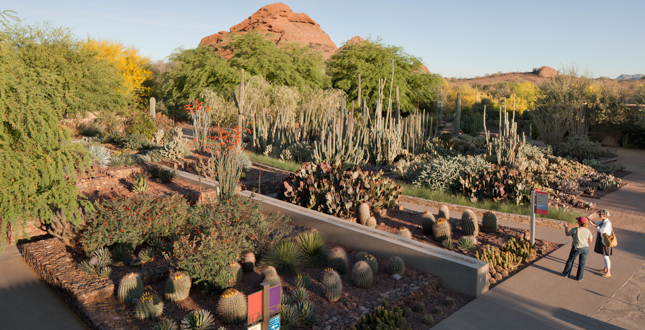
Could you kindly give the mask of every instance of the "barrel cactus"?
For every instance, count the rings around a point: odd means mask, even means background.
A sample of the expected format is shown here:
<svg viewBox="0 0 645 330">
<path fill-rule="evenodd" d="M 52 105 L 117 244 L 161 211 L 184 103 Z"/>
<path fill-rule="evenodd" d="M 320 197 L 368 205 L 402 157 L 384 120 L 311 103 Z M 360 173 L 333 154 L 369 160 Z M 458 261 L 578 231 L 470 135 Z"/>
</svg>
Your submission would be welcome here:
<svg viewBox="0 0 645 330">
<path fill-rule="evenodd" d="M 442 242 L 447 239 L 451 239 L 451 227 L 448 221 L 444 218 L 438 218 L 437 221 L 433 227 L 433 233 L 435 241 L 440 242 Z"/>
<path fill-rule="evenodd" d="M 214 324 L 214 317 L 209 311 L 202 309 L 199 310 L 195 310 L 186 315 L 182 320 L 181 325 L 181 330 L 211 330 L 215 329 Z"/>
<path fill-rule="evenodd" d="M 273 275 L 265 277 L 264 282 L 265 282 L 271 287 L 281 285 L 281 278 L 277 275 Z"/>
<path fill-rule="evenodd" d="M 311 285 L 311 279 L 308 273 L 304 272 L 306 273 L 299 273 L 295 281 L 295 286 L 301 288 L 305 288 Z"/>
<path fill-rule="evenodd" d="M 265 278 L 269 276 L 276 275 L 277 275 L 277 273 L 276 269 L 272 266 L 268 266 L 261 271 L 261 279 L 263 282 Z"/>
<path fill-rule="evenodd" d="M 398 257 L 399 256 L 394 256 L 388 260 L 388 265 L 387 263 L 388 270 L 388 274 L 392 275 L 396 274 L 403 275 L 403 274 L 405 270 L 405 264 L 402 258 Z"/>
<path fill-rule="evenodd" d="M 479 225 L 477 219 L 477 217 L 473 211 L 468 209 L 462 213 L 462 218 L 461 222 L 462 232 L 465 235 L 470 235 L 477 236 L 479 232 Z"/>
<path fill-rule="evenodd" d="M 131 303 L 134 298 L 138 298 L 142 295 L 144 290 L 142 281 L 139 275 L 135 273 L 129 273 L 124 276 L 121 280 L 119 284 L 118 291 L 118 300 L 123 303 Z"/>
<path fill-rule="evenodd" d="M 367 254 L 363 259 L 370 267 L 372 271 L 373 275 L 376 275 L 378 271 L 378 263 L 376 257 L 370 254 Z"/>
<path fill-rule="evenodd" d="M 182 272 L 177 272 L 172 274 L 171 274 L 166 282 L 165 289 L 165 295 L 166 299 L 170 301 L 177 302 L 185 300 L 189 295 L 191 287 L 191 281 L 190 277 L 186 274 Z"/>
<path fill-rule="evenodd" d="M 399 227 L 397 230 L 396 234 L 401 237 L 411 239 L 412 237 L 410 230 L 406 227 Z"/>
<path fill-rule="evenodd" d="M 375 228 L 377 224 L 376 218 L 372 216 L 367 219 L 366 226 L 371 228 Z"/>
<path fill-rule="evenodd" d="M 421 223 L 424 235 L 431 235 L 432 233 L 432 229 L 434 225 L 436 222 L 434 215 L 430 212 L 429 211 L 425 211 L 422 216 L 421 219 Z"/>
<path fill-rule="evenodd" d="M 421 322 L 425 325 L 430 326 L 434 324 L 434 319 L 432 315 L 430 314 L 425 314 L 422 318 Z"/>
<path fill-rule="evenodd" d="M 368 254 L 367 252 L 361 251 L 357 253 L 355 257 L 356 261 L 361 261 L 365 260 L 365 258 Z"/>
<path fill-rule="evenodd" d="M 228 281 L 230 286 L 234 286 L 234 285 L 238 284 L 241 279 L 243 274 L 242 267 L 238 262 L 233 262 L 229 264 L 227 268 L 229 279 Z"/>
<path fill-rule="evenodd" d="M 247 315 L 247 305 L 245 296 L 240 292 L 235 289 L 227 289 L 220 297 L 217 307 L 217 312 L 220 319 L 228 324 L 237 324 L 246 321 Z"/>
<path fill-rule="evenodd" d="M 323 279 L 323 284 L 325 291 L 325 296 L 330 302 L 334 302 L 339 300 L 342 294 L 342 284 L 341 279 L 338 273 L 332 268 L 328 268 L 325 272 Z"/>
<path fill-rule="evenodd" d="M 355 286 L 361 288 L 365 289 L 369 289 L 372 285 L 373 279 L 373 275 L 371 267 L 364 261 L 360 261 L 355 263 L 351 273 L 352 277 L 352 281 Z"/>
<path fill-rule="evenodd" d="M 359 205 L 358 210 L 358 217 L 359 223 L 364 224 L 362 225 L 367 225 L 367 221 L 370 216 L 370 211 L 369 204 L 368 204 L 364 202 Z"/>
<path fill-rule="evenodd" d="M 135 314 L 138 319 L 142 320 L 146 320 L 153 319 L 160 316 L 163 311 L 163 304 L 157 295 L 151 292 L 147 292 L 142 294 L 136 306 Z"/>
<path fill-rule="evenodd" d="M 243 257 L 242 264 L 242 268 L 243 272 L 247 273 L 251 273 L 254 271 L 256 259 L 254 253 L 252 252 L 247 252 Z"/>
<path fill-rule="evenodd" d="M 495 214 L 489 211 L 490 212 L 485 212 L 483 215 L 482 222 L 482 226 L 481 231 L 489 233 L 493 233 L 497 232 L 498 228 L 498 223 L 497 218 Z"/>
<path fill-rule="evenodd" d="M 341 247 L 335 247 L 330 250 L 329 256 L 328 265 L 335 270 L 340 274 L 345 274 L 348 270 L 348 263 L 347 256 L 345 250 Z"/>
<path fill-rule="evenodd" d="M 450 219 L 450 212 L 449 208 L 445 205 L 441 205 L 438 212 L 438 218 Z"/>
</svg>

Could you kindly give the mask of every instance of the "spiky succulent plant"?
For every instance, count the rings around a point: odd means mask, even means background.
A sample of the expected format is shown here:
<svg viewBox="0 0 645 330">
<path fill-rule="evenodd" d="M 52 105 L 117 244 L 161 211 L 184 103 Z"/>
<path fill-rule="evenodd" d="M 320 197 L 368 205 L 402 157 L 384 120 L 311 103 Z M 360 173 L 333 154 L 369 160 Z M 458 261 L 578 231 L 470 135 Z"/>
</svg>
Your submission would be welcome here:
<svg viewBox="0 0 645 330">
<path fill-rule="evenodd" d="M 320 231 L 309 231 L 298 234 L 297 241 L 305 255 L 306 262 L 308 266 L 315 267 L 323 266 L 328 258 L 328 252 L 326 248 L 326 237 Z"/>
<path fill-rule="evenodd" d="M 195 310 L 186 315 L 182 320 L 181 325 L 181 330 L 214 330 L 214 318 L 212 314 L 208 311 L 203 309 L 198 309 L 200 310 Z"/>
<path fill-rule="evenodd" d="M 325 272 L 323 278 L 323 284 L 325 291 L 325 295 L 327 299 L 331 302 L 335 302 L 335 301 L 339 300 L 342 294 L 342 283 L 339 275 L 333 268 L 328 268 Z"/>
<path fill-rule="evenodd" d="M 301 288 L 305 288 L 311 285 L 311 279 L 308 273 L 304 272 L 306 273 L 299 273 L 295 281 L 295 286 Z"/>
<path fill-rule="evenodd" d="M 354 264 L 352 271 L 352 281 L 355 286 L 361 288 L 365 289 L 369 289 L 372 285 L 373 279 L 373 275 L 371 267 L 364 261 L 359 261 Z"/>
<path fill-rule="evenodd" d="M 399 256 L 394 256 L 388 260 L 388 266 L 387 264 L 389 274 L 392 275 L 396 274 L 403 275 L 403 274 L 405 270 L 405 264 L 402 258 L 398 257 Z"/>
<path fill-rule="evenodd" d="M 292 241 L 282 241 L 271 247 L 262 261 L 267 265 L 273 266 L 278 273 L 283 276 L 296 275 L 299 269 L 305 260 L 305 256 L 302 250 L 298 244 Z"/>
<path fill-rule="evenodd" d="M 308 299 L 308 292 L 303 288 L 299 288 L 295 290 L 294 290 L 291 295 L 291 302 L 294 303 L 298 303 L 309 300 Z"/>
<path fill-rule="evenodd" d="M 142 249 L 137 255 L 139 260 L 143 263 L 149 262 L 153 260 L 154 255 L 152 249 L 146 248 L 147 249 Z"/>
<path fill-rule="evenodd" d="M 153 330 L 177 330 L 178 328 L 177 324 L 172 320 L 166 319 L 164 319 L 154 325 Z"/>
<path fill-rule="evenodd" d="M 136 306 L 135 313 L 136 317 L 142 320 L 147 320 L 156 318 L 160 316 L 163 312 L 163 304 L 157 295 L 151 292 L 145 292 L 140 298 Z"/>
<path fill-rule="evenodd" d="M 111 151 L 103 146 L 90 145 L 88 149 L 92 162 L 92 164 L 101 167 L 107 167 L 110 163 L 111 155 Z"/>
<path fill-rule="evenodd" d="M 118 291 L 118 300 L 123 303 L 132 303 L 133 298 L 139 298 L 143 293 L 143 283 L 139 275 L 135 273 L 127 273 L 121 280 L 119 284 Z"/>
<path fill-rule="evenodd" d="M 247 305 L 245 296 L 240 292 L 234 289 L 227 289 L 220 297 L 218 302 L 217 311 L 219 318 L 228 324 L 236 324 L 245 321 L 247 317 Z"/>
<path fill-rule="evenodd" d="M 372 274 L 375 275 L 378 273 L 378 263 L 376 257 L 370 254 L 368 254 L 364 257 L 363 261 L 365 261 L 370 267 L 372 271 Z"/>
<path fill-rule="evenodd" d="M 165 295 L 166 299 L 170 301 L 177 302 L 185 300 L 189 295 L 191 287 L 191 280 L 189 276 L 183 272 L 174 272 L 176 273 L 171 273 L 165 285 Z"/>
<path fill-rule="evenodd" d="M 313 304 L 308 301 L 304 301 L 296 304 L 295 306 L 298 311 L 300 319 L 299 323 L 305 327 L 309 328 L 317 324 L 318 316 L 316 308 Z"/>
</svg>

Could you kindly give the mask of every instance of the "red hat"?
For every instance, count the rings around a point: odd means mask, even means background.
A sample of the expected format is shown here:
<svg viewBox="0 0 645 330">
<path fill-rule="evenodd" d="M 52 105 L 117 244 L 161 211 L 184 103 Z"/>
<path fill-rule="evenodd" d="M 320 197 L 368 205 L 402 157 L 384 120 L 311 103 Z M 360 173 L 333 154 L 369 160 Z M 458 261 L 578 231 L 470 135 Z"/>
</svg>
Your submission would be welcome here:
<svg viewBox="0 0 645 330">
<path fill-rule="evenodd" d="M 587 219 L 584 217 L 577 217 L 576 220 L 581 224 L 583 224 L 587 222 Z"/>
</svg>

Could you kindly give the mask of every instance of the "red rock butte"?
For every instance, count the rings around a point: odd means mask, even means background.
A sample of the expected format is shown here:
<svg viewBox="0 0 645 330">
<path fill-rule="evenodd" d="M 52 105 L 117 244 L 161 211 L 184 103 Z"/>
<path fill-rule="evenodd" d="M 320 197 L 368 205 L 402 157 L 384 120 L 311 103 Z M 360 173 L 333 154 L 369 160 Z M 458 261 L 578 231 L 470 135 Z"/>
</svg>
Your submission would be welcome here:
<svg viewBox="0 0 645 330">
<path fill-rule="evenodd" d="M 201 40 L 200 45 L 224 45 L 228 36 L 232 34 L 239 34 L 248 32 L 254 30 L 268 32 L 268 38 L 273 41 L 279 46 L 286 42 L 297 42 L 309 46 L 313 49 L 322 51 L 327 60 L 336 52 L 338 48 L 331 39 L 314 20 L 304 13 L 295 13 L 286 5 L 282 3 L 275 3 L 263 7 L 245 20 L 238 24 L 230 28 L 230 32 L 222 31 L 212 35 L 205 37 Z M 233 56 L 231 51 L 218 47 L 219 52 L 224 58 L 229 59 Z"/>
</svg>

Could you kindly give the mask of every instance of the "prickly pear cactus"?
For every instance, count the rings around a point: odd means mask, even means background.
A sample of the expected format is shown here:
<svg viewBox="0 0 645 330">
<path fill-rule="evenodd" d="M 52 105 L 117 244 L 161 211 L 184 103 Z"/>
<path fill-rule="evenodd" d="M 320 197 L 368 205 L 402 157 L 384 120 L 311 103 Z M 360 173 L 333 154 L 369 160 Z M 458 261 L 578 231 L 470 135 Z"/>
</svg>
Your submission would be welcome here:
<svg viewBox="0 0 645 330">
<path fill-rule="evenodd" d="M 364 261 L 360 261 L 355 263 L 352 271 L 352 281 L 355 286 L 364 289 L 368 289 L 372 286 L 373 276 L 372 270 L 368 264 Z"/>
<path fill-rule="evenodd" d="M 399 256 L 394 256 L 388 260 L 388 274 L 392 275 L 396 274 L 403 275 L 403 274 L 405 270 L 405 264 L 402 258 L 398 257 Z"/>
<path fill-rule="evenodd" d="M 254 271 L 256 259 L 254 253 L 250 252 L 247 252 L 243 257 L 242 264 L 242 268 L 243 272 L 247 273 L 251 273 Z"/>
<path fill-rule="evenodd" d="M 365 225 L 368 227 L 373 228 L 375 228 L 377 224 L 375 217 L 374 218 L 373 216 L 368 218 Z"/>
<path fill-rule="evenodd" d="M 450 219 L 450 212 L 449 208 L 445 205 L 441 205 L 439 209 L 438 218 L 443 218 L 447 220 Z"/>
<path fill-rule="evenodd" d="M 406 238 L 411 239 L 412 237 L 410 230 L 406 227 L 399 227 L 397 230 L 396 234 L 399 236 Z"/>
<path fill-rule="evenodd" d="M 365 203 L 361 203 L 358 208 L 358 219 L 360 224 L 366 225 L 367 223 L 368 218 L 371 216 L 370 211 L 369 204 Z"/>
<path fill-rule="evenodd" d="M 331 268 L 327 268 L 325 272 L 323 279 L 323 284 L 325 291 L 325 296 L 330 302 L 334 302 L 339 300 L 342 294 L 342 284 L 341 279 L 339 275 L 336 271 Z"/>
<path fill-rule="evenodd" d="M 329 256 L 328 265 L 335 270 L 340 274 L 345 274 L 348 270 L 348 263 L 347 256 L 345 250 L 341 247 L 335 247 L 331 249 Z"/>
<path fill-rule="evenodd" d="M 129 273 L 124 276 L 121 280 L 119 284 L 118 291 L 118 298 L 120 302 L 125 303 L 132 303 L 132 298 L 138 298 L 142 295 L 144 290 L 142 281 L 139 275 L 135 273 Z"/>
<path fill-rule="evenodd" d="M 247 303 L 244 295 L 235 289 L 227 289 L 220 297 L 217 307 L 217 312 L 220 319 L 228 324 L 237 324 L 246 321 L 247 317 Z"/>
<path fill-rule="evenodd" d="M 463 212 L 462 215 L 461 226 L 463 235 L 471 235 L 476 237 L 479 232 L 479 225 L 477 219 L 477 217 L 473 211 L 468 209 Z"/>
<path fill-rule="evenodd" d="M 434 225 L 436 222 L 434 215 L 430 212 L 429 211 L 425 211 L 421 218 L 421 222 L 424 236 L 425 235 L 432 235 L 432 229 Z"/>
<path fill-rule="evenodd" d="M 484 232 L 489 233 L 493 233 L 497 232 L 498 228 L 498 223 L 497 218 L 495 214 L 491 212 L 487 212 L 483 214 L 482 222 L 482 226 L 481 230 Z"/>
<path fill-rule="evenodd" d="M 186 274 L 182 272 L 171 273 L 166 283 L 165 288 L 165 295 L 166 299 L 170 301 L 177 302 L 185 300 L 189 295 L 190 290 L 191 286 L 191 281 L 190 277 Z"/>
<path fill-rule="evenodd" d="M 442 242 L 447 239 L 451 239 L 451 227 L 449 222 L 444 218 L 438 218 L 437 221 L 433 227 L 433 233 L 435 241 L 440 242 Z"/>
<path fill-rule="evenodd" d="M 163 311 L 163 303 L 156 294 L 151 292 L 147 292 L 142 295 L 137 303 L 135 312 L 135 316 L 141 320 L 146 320 L 153 319 L 160 316 Z"/>
</svg>

